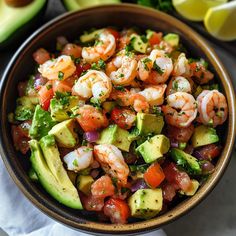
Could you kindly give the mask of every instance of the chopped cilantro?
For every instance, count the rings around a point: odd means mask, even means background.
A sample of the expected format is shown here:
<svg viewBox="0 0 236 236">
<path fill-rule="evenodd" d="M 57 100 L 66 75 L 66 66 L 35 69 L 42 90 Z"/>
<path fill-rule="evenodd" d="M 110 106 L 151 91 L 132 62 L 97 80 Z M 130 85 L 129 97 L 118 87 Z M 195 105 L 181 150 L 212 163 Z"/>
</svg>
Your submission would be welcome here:
<svg viewBox="0 0 236 236">
<path fill-rule="evenodd" d="M 125 91 L 125 90 L 124 86 L 118 85 L 119 86 L 114 86 L 115 89 L 121 91 Z"/>
<path fill-rule="evenodd" d="M 78 163 L 77 159 L 74 159 L 73 163 L 72 164 L 76 167 L 78 167 Z"/>
<path fill-rule="evenodd" d="M 56 100 L 57 98 L 60 102 L 60 104 L 65 105 L 69 105 L 70 99 L 69 101 L 69 96 L 72 94 L 68 92 L 61 93 L 63 92 L 56 91 L 55 94 Z"/>
<path fill-rule="evenodd" d="M 160 68 L 161 67 L 156 64 L 156 60 L 153 65 L 153 69 L 157 71 L 161 76 L 164 72 L 164 71 Z"/>
<path fill-rule="evenodd" d="M 86 148 L 82 151 L 85 152 L 93 151 L 93 148 L 88 148 L 90 147 Z"/>
<path fill-rule="evenodd" d="M 58 80 L 61 80 L 59 81 L 63 80 L 64 76 L 64 73 L 61 71 L 59 71 L 58 74 Z"/>
<path fill-rule="evenodd" d="M 91 68 L 91 69 L 96 70 L 105 70 L 106 64 L 101 58 L 97 63 L 92 63 Z"/>
<path fill-rule="evenodd" d="M 52 87 L 52 85 L 50 84 L 48 85 L 46 85 L 47 90 L 50 90 Z"/>
</svg>

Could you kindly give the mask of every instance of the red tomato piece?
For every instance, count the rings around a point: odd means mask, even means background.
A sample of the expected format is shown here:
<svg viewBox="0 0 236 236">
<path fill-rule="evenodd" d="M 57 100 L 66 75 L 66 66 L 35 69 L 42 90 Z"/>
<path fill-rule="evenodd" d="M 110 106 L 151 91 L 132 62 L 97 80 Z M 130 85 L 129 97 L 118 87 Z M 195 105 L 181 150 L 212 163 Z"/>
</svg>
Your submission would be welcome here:
<svg viewBox="0 0 236 236">
<path fill-rule="evenodd" d="M 85 209 L 85 210 L 92 211 L 102 211 L 102 210 L 104 206 L 104 198 L 94 197 L 96 196 L 91 195 L 87 196 L 84 194 L 80 193 L 80 197 L 82 204 Z"/>
<path fill-rule="evenodd" d="M 184 191 L 186 191 L 190 188 L 192 187 L 192 183 L 190 179 L 190 178 L 186 172 L 180 171 L 179 171 L 176 166 L 172 161 L 171 163 L 164 167 L 163 170 L 164 173 L 167 181 L 172 184 L 174 184 L 177 188 L 177 186 Z"/>
<path fill-rule="evenodd" d="M 65 81 L 63 81 L 55 80 L 53 83 L 53 90 L 54 94 L 57 90 L 57 92 L 63 92 L 61 93 L 67 92 L 71 92 L 72 88 L 72 86 Z"/>
<path fill-rule="evenodd" d="M 208 160 L 212 160 L 214 158 L 218 157 L 220 155 L 221 151 L 221 147 L 215 144 L 208 144 L 210 145 L 206 145 L 198 149 L 197 151 L 200 155 L 202 158 L 203 159 Z"/>
<path fill-rule="evenodd" d="M 152 36 L 149 38 L 149 43 L 151 46 L 156 45 L 160 43 L 162 39 L 162 33 L 153 32 Z"/>
<path fill-rule="evenodd" d="M 28 141 L 30 141 L 30 137 L 29 139 L 28 134 L 21 126 L 12 125 L 11 129 L 11 133 L 13 138 L 13 142 L 16 149 L 17 150 L 21 152 L 22 154 L 26 154 L 29 149 L 29 146 Z"/>
<path fill-rule="evenodd" d="M 82 49 L 81 47 L 75 44 L 73 44 L 69 43 L 65 45 L 61 53 L 61 54 L 65 55 L 72 56 L 75 58 L 77 58 L 81 57 Z"/>
<path fill-rule="evenodd" d="M 50 60 L 50 55 L 48 51 L 42 48 L 40 48 L 35 52 L 33 53 L 33 57 L 35 61 L 39 64 L 42 64 L 48 60 Z"/>
<path fill-rule="evenodd" d="M 115 192 L 115 188 L 110 177 L 107 175 L 105 175 L 96 180 L 91 186 L 91 191 L 92 195 L 96 197 L 103 198 L 110 196 L 113 196 Z"/>
<path fill-rule="evenodd" d="M 194 126 L 192 124 L 188 127 L 182 127 L 180 128 L 169 125 L 167 127 L 167 134 L 168 138 L 173 139 L 180 142 L 188 142 L 192 135 L 194 131 Z"/>
<path fill-rule="evenodd" d="M 86 71 L 91 68 L 91 65 L 87 63 L 83 64 L 84 63 L 79 63 L 81 64 L 76 65 L 76 70 L 75 74 L 79 77 L 81 76 L 82 72 Z"/>
<path fill-rule="evenodd" d="M 130 210 L 128 205 L 124 200 L 111 198 L 109 200 L 105 202 L 104 208 L 103 210 L 105 215 L 109 217 L 112 223 L 123 224 L 127 223 L 127 220 L 130 214 Z"/>
<path fill-rule="evenodd" d="M 165 178 L 164 172 L 163 171 L 161 167 L 158 163 L 155 163 L 148 167 L 148 168 L 144 174 L 144 179 L 145 181 L 150 187 L 155 188 L 159 186 Z"/>
<path fill-rule="evenodd" d="M 77 112 L 78 115 L 80 115 L 76 118 L 81 127 L 85 132 L 94 131 L 98 130 L 98 129 L 107 127 L 109 124 L 107 117 L 100 111 L 96 108 L 90 105 L 84 105 L 84 106 L 79 108 Z"/>
<path fill-rule="evenodd" d="M 111 119 L 121 128 L 126 129 L 130 129 L 133 125 L 135 121 L 136 117 L 135 113 L 132 111 L 128 109 L 122 108 L 114 108 L 111 113 Z"/>
<path fill-rule="evenodd" d="M 165 183 L 162 187 L 163 192 L 163 196 L 164 200 L 169 201 L 169 202 L 172 201 L 176 194 L 176 190 L 175 186 L 169 183 Z"/>
<path fill-rule="evenodd" d="M 42 107 L 44 110 L 48 110 L 50 104 L 50 100 L 52 99 L 54 95 L 53 88 L 53 83 L 52 81 L 48 81 L 39 91 L 39 93 L 38 91 L 40 103 Z"/>
</svg>

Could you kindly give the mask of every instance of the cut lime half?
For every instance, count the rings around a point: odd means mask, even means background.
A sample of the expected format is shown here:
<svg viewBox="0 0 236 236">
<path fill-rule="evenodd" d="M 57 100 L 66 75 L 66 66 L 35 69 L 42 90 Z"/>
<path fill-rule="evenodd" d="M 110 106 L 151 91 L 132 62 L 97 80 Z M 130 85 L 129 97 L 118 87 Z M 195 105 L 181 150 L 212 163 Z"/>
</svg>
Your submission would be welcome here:
<svg viewBox="0 0 236 236">
<path fill-rule="evenodd" d="M 204 23 L 207 30 L 211 35 L 221 40 L 228 41 L 235 40 L 236 38 L 236 1 L 234 1 L 215 7 L 211 8 L 208 10 L 204 19 Z"/>
<path fill-rule="evenodd" d="M 227 2 L 227 0 L 172 0 L 173 5 L 178 13 L 185 18 L 189 20 L 196 21 L 201 21 L 203 20 L 206 13 L 209 8 L 217 6 Z"/>
</svg>

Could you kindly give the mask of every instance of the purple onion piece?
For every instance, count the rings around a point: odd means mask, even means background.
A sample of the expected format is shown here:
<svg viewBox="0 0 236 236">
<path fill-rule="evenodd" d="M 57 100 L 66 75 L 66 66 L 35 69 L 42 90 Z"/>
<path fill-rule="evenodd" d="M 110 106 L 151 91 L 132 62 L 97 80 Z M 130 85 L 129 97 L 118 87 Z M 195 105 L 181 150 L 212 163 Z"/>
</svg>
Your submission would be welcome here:
<svg viewBox="0 0 236 236">
<path fill-rule="evenodd" d="M 145 179 L 138 179 L 132 184 L 131 188 L 131 192 L 135 192 L 140 189 L 145 189 L 149 188 L 145 181 L 143 180 Z"/>
<path fill-rule="evenodd" d="M 200 160 L 204 160 L 204 158 L 199 151 L 195 150 L 194 151 L 192 154 L 193 156 Z"/>
<path fill-rule="evenodd" d="M 97 178 L 99 174 L 99 170 L 95 169 L 93 169 L 90 173 L 91 177 L 95 179 L 96 178 Z"/>
<path fill-rule="evenodd" d="M 179 141 L 173 140 L 172 139 L 170 144 L 172 148 L 178 148 L 179 145 L 178 142 Z"/>
<path fill-rule="evenodd" d="M 211 162 L 207 161 L 204 161 L 201 166 L 202 170 L 202 174 L 205 174 L 203 175 L 207 174 L 211 174 L 214 170 L 215 167 L 214 166 Z"/>
<path fill-rule="evenodd" d="M 35 89 L 40 88 L 38 87 L 42 86 L 46 84 L 48 80 L 46 78 L 42 77 L 42 75 L 38 73 L 38 74 L 35 75 L 34 86 Z"/>
<path fill-rule="evenodd" d="M 91 142 L 96 142 L 99 138 L 99 133 L 95 131 L 90 131 L 92 132 L 85 132 L 83 136 L 85 140 L 88 140 L 86 141 L 93 143 Z"/>
</svg>

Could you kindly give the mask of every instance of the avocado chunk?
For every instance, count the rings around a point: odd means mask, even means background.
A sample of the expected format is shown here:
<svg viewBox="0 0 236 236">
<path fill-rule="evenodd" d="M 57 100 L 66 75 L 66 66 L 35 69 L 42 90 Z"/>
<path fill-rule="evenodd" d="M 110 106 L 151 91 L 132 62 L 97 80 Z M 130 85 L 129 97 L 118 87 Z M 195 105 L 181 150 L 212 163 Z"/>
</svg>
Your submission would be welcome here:
<svg viewBox="0 0 236 236">
<path fill-rule="evenodd" d="M 195 194 L 197 191 L 200 185 L 198 181 L 194 179 L 191 179 L 192 185 L 192 187 L 186 191 L 185 192 L 182 190 L 179 191 L 180 194 L 188 196 L 192 196 L 195 195 Z"/>
<path fill-rule="evenodd" d="M 87 195 L 89 194 L 91 190 L 91 186 L 94 181 L 94 179 L 89 175 L 80 175 L 79 177 L 78 175 L 77 182 L 77 188 L 82 192 Z"/>
<path fill-rule="evenodd" d="M 5 0 L 1 0 L 0 3 L 0 26 L 1 24 L 0 31 L 0 48 L 5 48 L 10 44 L 14 42 L 20 38 L 20 37 L 29 32 L 29 29 L 35 26 L 35 21 L 41 14 L 44 9 L 44 5 L 45 7 L 47 2 L 46 0 L 35 0 L 33 1 L 29 4 L 25 6 L 19 7 L 12 7 L 8 5 L 7 4 Z"/>
<path fill-rule="evenodd" d="M 75 132 L 76 128 L 76 122 L 72 119 L 68 120 L 66 120 L 62 122 L 55 125 L 47 134 L 54 135 L 56 140 L 59 147 L 71 148 L 75 147 L 78 142 L 78 134 Z"/>
<path fill-rule="evenodd" d="M 38 98 L 36 97 L 32 97 L 25 96 L 18 98 L 16 102 L 17 103 L 17 107 L 16 107 L 14 116 L 15 120 L 16 120 L 20 121 L 31 120 L 34 114 L 35 109 L 35 105 L 39 103 Z"/>
<path fill-rule="evenodd" d="M 30 137 L 38 140 L 44 136 L 46 136 L 50 130 L 57 122 L 53 121 L 49 112 L 44 110 L 39 106 L 41 105 L 37 105 L 35 109 L 34 115 L 33 117 L 32 124 L 29 131 Z"/>
<path fill-rule="evenodd" d="M 131 216 L 138 218 L 147 219 L 151 218 L 155 216 L 161 211 L 163 203 L 162 191 L 159 187 L 158 189 L 141 189 L 136 191 L 128 200 L 128 204 L 130 208 L 131 212 Z"/>
<path fill-rule="evenodd" d="M 192 174 L 201 174 L 201 168 L 199 163 L 197 159 L 189 154 L 179 149 L 175 148 L 173 148 L 170 153 L 172 158 L 176 162 L 178 166 L 180 166 L 185 169 L 187 173 Z"/>
<path fill-rule="evenodd" d="M 163 116 L 159 116 L 154 114 L 138 113 L 137 114 L 137 127 L 140 133 L 140 135 L 156 134 L 160 134 L 164 125 L 164 123 Z"/>
<path fill-rule="evenodd" d="M 98 144 L 112 144 L 119 148 L 120 149 L 127 152 L 129 151 L 130 145 L 132 141 L 130 140 L 129 139 L 130 134 L 129 133 L 127 130 L 122 129 L 117 125 L 111 125 L 105 129 L 101 132 L 100 138 L 95 142 Z"/>
<path fill-rule="evenodd" d="M 170 33 L 168 34 L 163 37 L 164 41 L 165 41 L 171 45 L 173 47 L 177 47 L 179 44 L 179 35 L 172 33 Z"/>
<path fill-rule="evenodd" d="M 79 104 L 80 101 L 78 97 L 76 96 L 67 96 L 66 99 L 59 99 L 55 98 L 51 99 L 50 103 L 50 107 L 51 115 L 52 119 L 59 122 L 62 121 L 69 119 L 71 114 L 73 113 L 71 109 L 75 107 Z"/>
<path fill-rule="evenodd" d="M 78 10 L 79 9 L 92 6 L 104 4 L 115 3 L 120 3 L 120 0 L 88 0 L 63 0 L 64 5 L 68 11 Z"/>
<path fill-rule="evenodd" d="M 146 163 L 150 163 L 163 157 L 163 154 L 167 153 L 170 147 L 170 142 L 168 138 L 166 136 L 162 135 L 157 135 L 155 136 L 154 136 L 137 147 L 136 150 L 137 151 L 141 154 L 143 158 Z"/>
<path fill-rule="evenodd" d="M 217 134 L 215 129 L 213 128 L 202 125 L 199 125 L 201 126 L 196 127 L 193 134 L 192 139 L 191 137 L 192 144 L 194 148 L 210 144 L 215 143 L 219 141 L 219 138 Z"/>
<path fill-rule="evenodd" d="M 32 166 L 36 173 L 41 184 L 48 193 L 59 202 L 71 208 L 78 209 L 83 209 L 77 190 L 71 182 L 65 170 L 64 175 L 62 170 L 58 170 L 58 172 L 63 180 L 58 181 L 58 179 L 54 176 L 46 162 L 43 155 L 39 144 L 38 141 L 33 139 L 29 142 L 31 150 L 31 155 L 30 159 Z M 61 166 L 57 167 L 59 169 L 63 168 L 62 164 L 58 164 Z M 56 160 L 54 159 L 50 161 L 54 162 Z M 57 160 L 56 161 L 57 163 L 61 163 Z M 46 159 L 49 161 L 50 157 Z"/>
<path fill-rule="evenodd" d="M 136 34 L 132 34 L 130 38 L 131 38 L 131 44 L 134 50 L 140 53 L 141 53 L 145 54 L 148 46 L 148 41 L 145 36 L 143 39 L 141 36 Z"/>
</svg>

